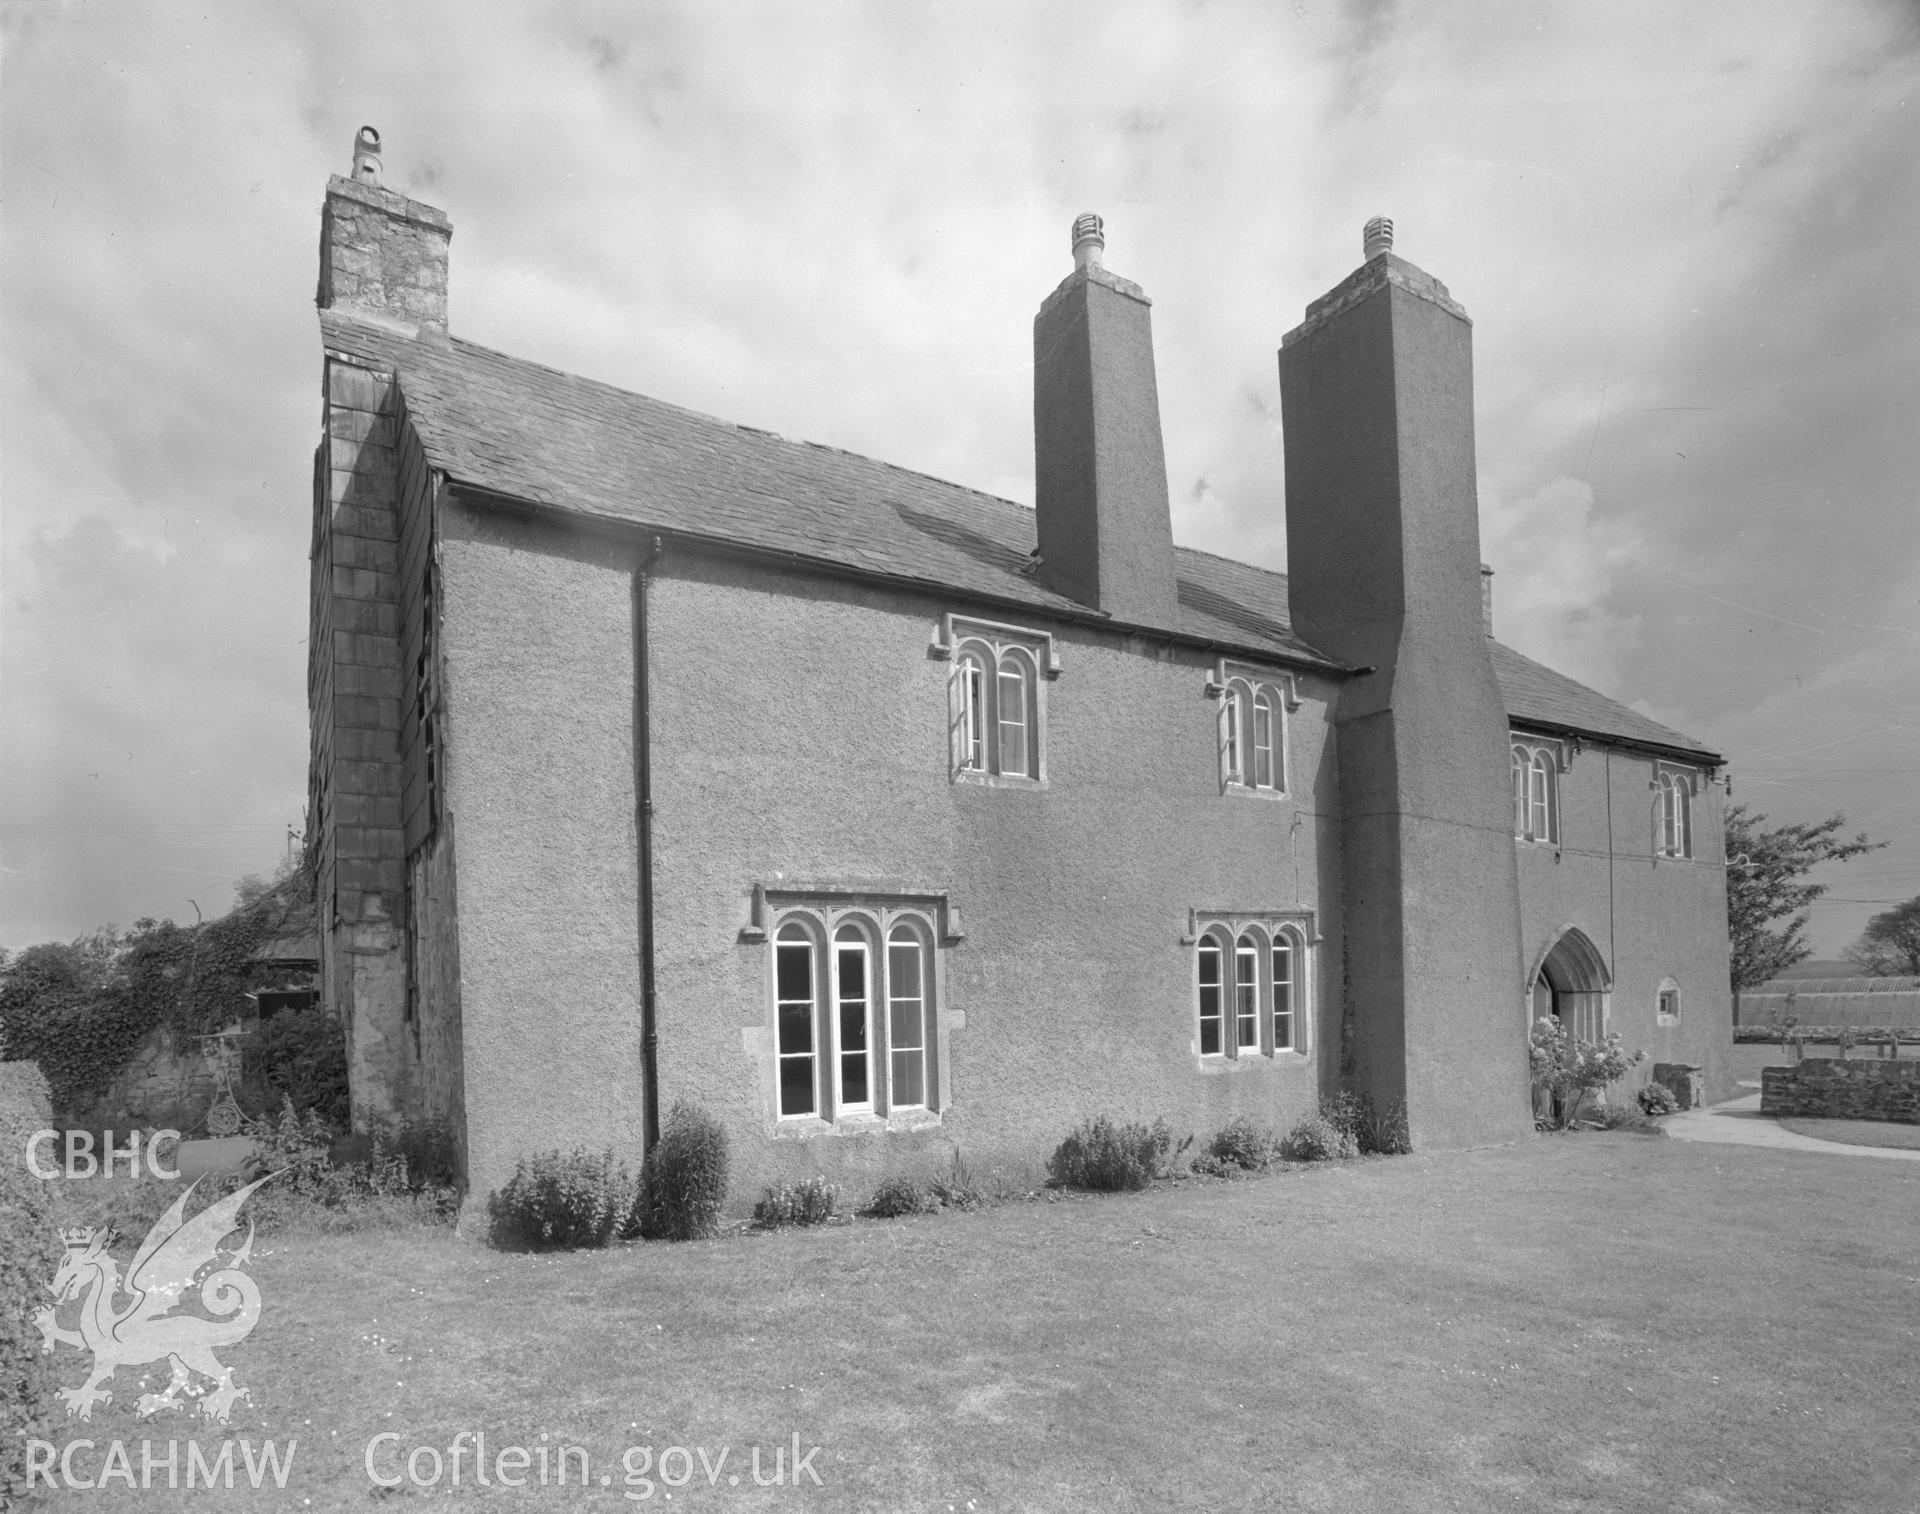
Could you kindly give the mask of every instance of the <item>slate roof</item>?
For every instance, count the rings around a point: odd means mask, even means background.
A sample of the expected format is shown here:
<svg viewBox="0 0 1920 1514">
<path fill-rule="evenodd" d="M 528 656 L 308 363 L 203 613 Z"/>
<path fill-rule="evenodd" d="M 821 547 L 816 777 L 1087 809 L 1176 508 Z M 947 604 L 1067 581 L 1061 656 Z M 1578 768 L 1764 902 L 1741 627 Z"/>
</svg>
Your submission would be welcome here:
<svg viewBox="0 0 1920 1514">
<path fill-rule="evenodd" d="M 770 550 L 1085 620 L 1088 608 L 1023 574 L 1037 541 L 1034 512 L 1023 505 L 848 452 L 734 424 L 439 334 L 413 336 L 332 310 L 319 312 L 326 345 L 394 368 L 428 461 L 454 481 L 511 498 L 607 519 Z M 1179 623 L 1168 628 L 1191 638 L 1310 665 L 1339 666 L 1292 633 L 1285 575 L 1188 548 L 1175 548 Z M 1513 719 L 1717 759 L 1697 743 L 1495 642 L 1495 671 Z"/>
</svg>

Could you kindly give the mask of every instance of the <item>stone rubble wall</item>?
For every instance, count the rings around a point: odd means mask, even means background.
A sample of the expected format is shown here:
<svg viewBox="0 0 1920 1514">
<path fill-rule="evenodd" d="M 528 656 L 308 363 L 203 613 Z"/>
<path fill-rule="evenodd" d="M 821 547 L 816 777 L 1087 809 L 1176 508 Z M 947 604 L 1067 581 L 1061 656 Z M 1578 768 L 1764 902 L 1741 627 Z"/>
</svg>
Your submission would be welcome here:
<svg viewBox="0 0 1920 1514">
<path fill-rule="evenodd" d="M 1772 1115 L 1885 1120 L 1920 1124 L 1920 1060 L 1806 1059 L 1791 1067 L 1767 1067 L 1762 1070 L 1761 1114 Z"/>
</svg>

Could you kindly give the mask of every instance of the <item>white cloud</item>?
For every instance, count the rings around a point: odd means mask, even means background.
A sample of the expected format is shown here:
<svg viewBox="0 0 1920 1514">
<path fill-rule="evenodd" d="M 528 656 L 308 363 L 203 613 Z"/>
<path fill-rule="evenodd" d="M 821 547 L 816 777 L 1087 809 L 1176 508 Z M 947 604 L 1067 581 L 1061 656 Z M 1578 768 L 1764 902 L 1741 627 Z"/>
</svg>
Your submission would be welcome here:
<svg viewBox="0 0 1920 1514">
<path fill-rule="evenodd" d="M 1484 488 L 1481 495 L 1482 555 L 1494 569 L 1495 629 L 1500 640 L 1615 697 L 1621 697 L 1624 669 L 1638 648 L 1643 628 L 1639 617 L 1618 611 L 1613 601 L 1617 582 L 1642 564 L 1642 546 L 1626 524 L 1596 512 L 1593 489 L 1581 480 L 1560 476 L 1524 498 L 1508 502 Z"/>
<path fill-rule="evenodd" d="M 1030 499 L 1030 316 L 1067 268 L 1066 226 L 1084 208 L 1107 215 L 1110 264 L 1152 295 L 1172 500 L 1182 541 L 1277 566 L 1285 559 L 1275 348 L 1307 304 L 1352 269 L 1367 215 L 1394 215 L 1402 252 L 1446 281 L 1474 314 L 1482 490 L 1503 637 L 1744 757 L 1750 714 L 1784 677 L 1879 698 L 1850 669 L 1897 644 L 1897 590 L 1916 566 L 1911 514 L 1920 323 L 1901 229 L 1916 213 L 1914 25 L 1890 4 L 1474 8 L 1114 4 L 980 7 L 556 5 L 439 6 L 1 7 L 0 325 L 0 670 L 7 707 L 7 823 L 60 826 L 77 803 L 60 779 L 115 751 L 145 775 L 115 800 L 158 866 L 270 867 L 272 823 L 300 818 L 309 457 L 317 421 L 313 264 L 321 192 L 363 120 L 383 127 L 391 180 L 451 212 L 454 329 L 471 339 L 712 412 Z M 9 830 L 0 941 L 181 906 L 95 847 L 23 849 Z M 263 827 L 259 852 L 165 862 L 169 823 L 230 810 Z M 186 706 L 219 736 L 188 761 L 169 718 Z"/>
</svg>

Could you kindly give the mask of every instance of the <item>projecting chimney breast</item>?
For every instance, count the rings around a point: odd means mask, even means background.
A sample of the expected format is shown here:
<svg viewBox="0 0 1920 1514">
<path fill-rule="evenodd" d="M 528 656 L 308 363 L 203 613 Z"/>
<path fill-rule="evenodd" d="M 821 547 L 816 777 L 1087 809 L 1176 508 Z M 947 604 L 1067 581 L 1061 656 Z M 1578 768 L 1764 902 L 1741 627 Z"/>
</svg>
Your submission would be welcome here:
<svg viewBox="0 0 1920 1514">
<path fill-rule="evenodd" d="M 1043 304 L 1034 322 L 1036 505 L 1040 583 L 1129 624 L 1165 629 L 1178 624 L 1169 503 L 1150 328 L 1150 302 L 1139 287 L 1103 268 L 1104 234 L 1100 217 L 1087 212 L 1076 219 L 1071 230 L 1075 269 Z"/>
<path fill-rule="evenodd" d="M 382 187 L 381 134 L 371 126 L 362 126 L 354 138 L 351 177 L 332 177 L 323 210 L 317 302 L 320 308 L 348 311 L 375 321 L 406 328 L 444 333 L 447 325 L 448 250 L 452 227 L 445 212 Z"/>
</svg>

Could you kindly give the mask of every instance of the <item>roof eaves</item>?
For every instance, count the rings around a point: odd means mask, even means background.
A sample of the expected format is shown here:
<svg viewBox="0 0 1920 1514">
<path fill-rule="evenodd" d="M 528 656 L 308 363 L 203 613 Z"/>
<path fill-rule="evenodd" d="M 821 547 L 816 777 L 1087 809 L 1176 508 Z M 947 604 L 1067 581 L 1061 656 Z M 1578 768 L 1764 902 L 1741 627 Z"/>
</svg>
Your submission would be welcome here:
<svg viewBox="0 0 1920 1514">
<path fill-rule="evenodd" d="M 1064 622 L 1344 678 L 1368 671 L 1301 651 L 1208 637 L 1183 630 L 1132 624 L 1060 598 L 1026 599 L 877 567 L 863 566 L 833 557 L 664 526 L 577 505 L 530 499 L 446 473 L 447 484 L 466 503 L 590 523 L 613 539 L 649 537 L 708 555 L 772 562 L 846 580 L 897 587 L 1027 615 L 1039 614 Z"/>
<path fill-rule="evenodd" d="M 1509 710 L 1508 719 L 1511 726 L 1544 735 L 1569 737 L 1598 744 L 1626 748 L 1664 757 L 1693 766 L 1705 766 L 1711 769 L 1727 765 L 1724 756 L 1706 748 L 1656 742 L 1648 739 L 1514 712 Z"/>
</svg>

